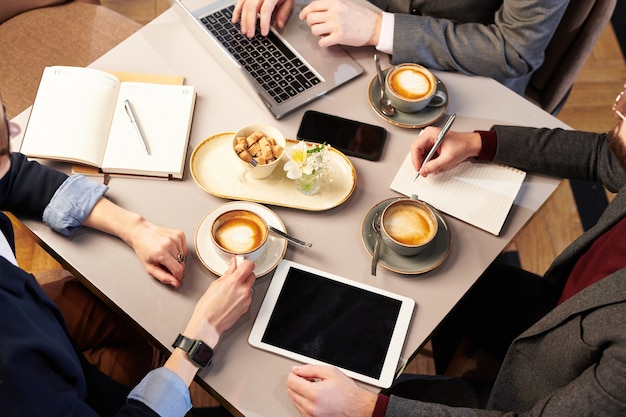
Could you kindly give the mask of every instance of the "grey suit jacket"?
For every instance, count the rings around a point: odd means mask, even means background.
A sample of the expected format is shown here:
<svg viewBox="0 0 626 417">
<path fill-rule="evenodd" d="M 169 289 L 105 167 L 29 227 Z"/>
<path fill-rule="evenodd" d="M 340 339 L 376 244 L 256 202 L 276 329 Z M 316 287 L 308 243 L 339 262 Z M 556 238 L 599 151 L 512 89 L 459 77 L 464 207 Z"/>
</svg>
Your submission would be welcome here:
<svg viewBox="0 0 626 417">
<path fill-rule="evenodd" d="M 512 343 L 494 385 L 486 410 L 455 408 L 392 397 L 387 410 L 387 416 L 555 416 L 570 417 L 593 416 L 626 416 L 626 269 L 622 269 L 594 284 L 559 305 Z M 498 145 L 494 161 L 508 164 L 529 171 L 570 178 L 598 181 L 617 194 L 594 227 L 582 235 L 560 254 L 543 277 L 561 290 L 575 262 L 596 238 L 626 216 L 626 173 L 608 148 L 605 135 L 557 130 L 538 130 L 525 128 L 497 127 Z"/>
<path fill-rule="evenodd" d="M 383 10 L 395 13 L 393 63 L 416 62 L 431 69 L 454 70 L 467 74 L 480 75 L 493 78 L 517 92 L 523 94 L 532 73 L 543 63 L 545 50 L 555 31 L 570 0 L 368 0 Z"/>
</svg>

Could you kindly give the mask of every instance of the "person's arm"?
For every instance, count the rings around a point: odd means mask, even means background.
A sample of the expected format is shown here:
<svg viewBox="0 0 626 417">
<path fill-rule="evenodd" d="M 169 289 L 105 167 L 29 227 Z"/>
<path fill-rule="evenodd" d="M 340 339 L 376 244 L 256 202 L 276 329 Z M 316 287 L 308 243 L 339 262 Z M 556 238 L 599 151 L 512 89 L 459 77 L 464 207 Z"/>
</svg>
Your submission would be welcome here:
<svg viewBox="0 0 626 417">
<path fill-rule="evenodd" d="M 377 395 L 360 387 L 352 380 L 335 367 L 323 365 L 302 365 L 293 368 L 287 379 L 287 392 L 297 410 L 304 417 L 372 417 L 377 400 Z"/>
<path fill-rule="evenodd" d="M 393 53 L 393 36 L 395 24 L 395 15 L 392 13 L 383 12 L 382 16 L 378 42 L 375 46 L 378 51 L 392 55 Z"/>
<path fill-rule="evenodd" d="M 304 7 L 299 14 L 299 18 L 306 21 L 310 28 L 312 34 L 319 37 L 319 46 L 326 47 L 334 45 L 363 46 L 369 45 L 376 46 L 379 42 L 383 16 L 382 11 L 361 5 L 351 0 L 316 0 Z"/>
<path fill-rule="evenodd" d="M 45 209 L 55 193 L 68 177 L 62 173 L 44 166 L 35 161 L 30 161 L 21 153 L 11 153 L 8 171 L 0 180 L 0 208 L 11 212 L 16 215 L 26 216 L 41 219 Z M 95 191 L 101 194 L 105 191 Z"/>
<path fill-rule="evenodd" d="M 524 411 L 523 415 L 530 417 L 548 417 L 582 415 L 600 415 L 605 416 L 622 415 L 626 409 L 623 386 L 622 369 L 619 365 L 623 363 L 624 357 L 623 343 L 614 341 L 620 338 L 608 339 L 599 336 L 598 341 L 610 341 L 611 354 L 600 355 L 598 362 L 564 385 L 540 397 Z M 302 417 L 373 417 L 377 406 L 382 406 L 377 395 L 361 387 L 336 368 L 325 365 L 304 365 L 293 368 L 287 379 L 287 393 Z M 489 410 L 465 407 L 454 407 L 431 402 L 408 399 L 392 395 L 386 405 L 386 416 L 419 417 L 464 417 L 469 416 L 482 417 L 519 416 L 519 413 L 501 406 Z M 510 385 L 500 384 L 497 388 L 503 401 L 510 400 L 511 395 L 505 394 Z M 518 359 L 524 362 L 524 368 L 528 367 L 528 358 L 523 356 Z M 612 333 L 618 334 L 619 329 Z"/>
<path fill-rule="evenodd" d="M 88 399 L 90 390 L 85 365 L 69 336 L 61 313 L 32 276 L 4 258 L 0 257 L 0 345 L 0 381 L 0 398 L 4 415 L 19 416 L 27 415 L 68 416 L 68 410 L 73 410 L 73 414 L 88 417 L 97 415 Z M 182 332 L 185 336 L 202 340 L 214 349 L 219 350 L 218 341 L 231 326 L 248 310 L 252 300 L 252 287 L 256 279 L 253 262 L 244 261 L 237 267 L 234 261 L 223 276 L 213 281 L 199 300 L 187 324 Z M 148 373 L 129 395 L 126 402 L 114 415 L 119 416 L 184 417 L 191 406 L 188 386 L 199 368 L 177 347 L 163 366 Z M 110 398 L 105 392 L 99 402 L 115 401 L 119 396 L 112 391 Z M 108 387 L 107 379 L 99 381 L 102 387 Z M 172 341 L 176 340 L 176 334 L 172 334 Z"/>
<path fill-rule="evenodd" d="M 610 148 L 607 134 L 602 134 L 569 130 L 495 125 L 488 131 L 477 131 L 469 133 L 449 132 L 445 137 L 435 157 L 422 167 L 423 159 L 432 146 L 436 137 L 441 129 L 434 127 L 425 128 L 409 147 L 414 167 L 424 176 L 451 168 L 469 158 L 491 161 L 515 167 L 525 171 L 558 177 L 598 182 L 612 192 L 618 192 L 626 183 L 626 171 Z"/>
<path fill-rule="evenodd" d="M 436 154 L 429 162 L 422 166 L 422 163 L 435 142 L 442 128 L 434 127 L 428 127 L 423 130 L 420 133 L 410 146 L 410 153 L 413 165 L 417 171 L 419 171 L 421 176 L 426 177 L 430 174 L 439 172 L 453 167 L 469 158 L 479 156 L 483 147 L 481 135 L 477 132 L 465 133 L 450 131 L 446 134 Z"/>
<path fill-rule="evenodd" d="M 261 34 L 266 37 L 269 32 L 271 23 L 273 19 L 279 29 L 284 28 L 294 6 L 294 0 L 238 0 L 233 11 L 232 20 L 234 24 L 239 23 L 243 35 L 252 38 L 255 34 L 257 18 L 259 21 Z"/>
<path fill-rule="evenodd" d="M 500 8 L 492 13 L 489 9 L 490 2 L 477 0 L 468 2 L 423 2 L 423 8 L 414 14 L 405 7 L 406 2 L 390 2 L 385 11 L 396 13 L 392 63 L 415 62 L 432 69 L 453 70 L 468 74 L 487 76 L 502 82 L 522 94 L 522 88 L 516 88 L 510 80 L 529 75 L 543 63 L 544 53 L 567 7 L 568 0 L 540 0 L 521 2 L 514 0 L 504 0 Z M 480 21 L 486 17 L 479 14 L 482 9 L 491 14 L 489 22 Z"/>
<path fill-rule="evenodd" d="M 156 226 L 137 214 L 121 208 L 104 197 L 108 188 L 81 175 L 69 176 L 33 161 L 29 161 L 23 154 L 12 153 L 10 171 L 0 181 L 0 208 L 10 211 L 17 215 L 27 216 L 40 219 L 52 229 L 64 235 L 71 235 L 83 224 L 121 238 L 134 249 L 148 273 L 163 283 L 178 287 L 183 276 L 184 262 L 178 262 L 178 254 L 187 255 L 187 247 L 184 232 Z"/>
<path fill-rule="evenodd" d="M 248 311 L 252 298 L 252 287 L 257 277 L 253 274 L 254 264 L 249 261 L 243 261 L 238 267 L 233 257 L 230 267 L 224 275 L 212 283 L 198 302 L 191 317 L 184 330 L 181 334 L 195 340 L 201 340 L 211 348 L 215 349 L 222 334 L 236 323 L 239 318 Z M 184 415 L 191 406 L 189 398 L 188 388 L 199 369 L 197 365 L 191 361 L 183 350 L 176 348 L 166 362 L 162 368 L 151 371 L 129 395 L 129 399 L 144 403 L 161 415 L 165 416 Z"/>
<path fill-rule="evenodd" d="M 497 133 L 498 143 L 494 158 L 494 162 L 505 164 L 527 171 L 556 177 L 591 181 L 600 183 L 612 192 L 618 192 L 626 183 L 626 171 L 610 148 L 607 134 L 559 129 L 539 129 L 526 127 L 500 126 L 496 125 L 491 129 Z"/>
<path fill-rule="evenodd" d="M 182 231 L 159 227 L 146 220 L 143 216 L 125 209 L 104 198 L 100 198 L 84 220 L 83 225 L 111 234 L 118 237 L 133 248 L 148 273 L 162 283 L 178 287 L 183 276 L 184 268 L 184 259 L 181 263 L 178 258 L 179 254 L 187 255 L 187 246 L 185 235 Z"/>
</svg>

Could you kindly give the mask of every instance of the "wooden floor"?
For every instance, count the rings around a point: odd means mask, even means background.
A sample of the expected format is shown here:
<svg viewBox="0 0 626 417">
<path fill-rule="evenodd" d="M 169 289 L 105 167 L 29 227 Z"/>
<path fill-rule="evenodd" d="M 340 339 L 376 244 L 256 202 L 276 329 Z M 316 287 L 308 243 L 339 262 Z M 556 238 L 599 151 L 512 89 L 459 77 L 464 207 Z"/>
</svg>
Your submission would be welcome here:
<svg viewBox="0 0 626 417">
<path fill-rule="evenodd" d="M 564 107 L 557 117 L 575 129 L 598 132 L 608 131 L 614 124 L 611 113 L 611 105 L 626 80 L 626 68 L 622 54 L 612 29 L 609 26 L 602 36 L 580 74 Z M 583 232 L 569 184 L 565 181 L 546 204 L 511 244 L 509 249 L 518 251 L 522 267 L 536 273 L 543 274 L 556 256 L 574 239 Z M 168 0 L 102 0 L 102 4 L 130 17 L 143 25 L 169 7 Z M 16 235 L 18 263 L 26 270 L 35 273 L 61 267 L 41 249 L 25 234 L 17 231 Z M 422 351 L 407 367 L 408 372 L 432 374 L 434 370 L 429 348 L 427 345 Z M 194 400 L 195 404 L 211 404 L 209 399 Z"/>
<path fill-rule="evenodd" d="M 622 53 L 611 25 L 604 32 L 577 78 L 570 95 L 564 107 L 556 117 L 575 129 L 596 132 L 604 132 L 610 130 L 615 124 L 611 110 L 612 104 L 626 81 L 626 67 Z M 574 239 L 582 233 L 582 229 L 569 185 L 565 183 L 558 190 L 552 198 L 519 235 L 511 247 L 518 250 L 522 266 L 529 271 L 543 274 L 556 256 Z"/>
</svg>

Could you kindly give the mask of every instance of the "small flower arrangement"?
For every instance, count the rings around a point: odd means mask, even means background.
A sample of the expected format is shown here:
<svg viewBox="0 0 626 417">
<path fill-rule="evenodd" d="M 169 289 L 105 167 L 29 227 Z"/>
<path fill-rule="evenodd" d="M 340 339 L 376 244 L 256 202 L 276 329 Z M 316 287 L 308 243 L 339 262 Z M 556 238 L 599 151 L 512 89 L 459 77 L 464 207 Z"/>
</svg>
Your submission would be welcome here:
<svg viewBox="0 0 626 417">
<path fill-rule="evenodd" d="M 289 160 L 285 163 L 284 168 L 287 177 L 296 181 L 296 186 L 298 190 L 305 194 L 315 194 L 319 189 L 321 180 L 329 170 L 328 165 L 330 158 L 328 154 L 330 146 L 325 143 L 320 144 L 312 143 L 308 143 L 304 141 L 300 141 L 295 145 L 284 150 Z"/>
<path fill-rule="evenodd" d="M 299 178 L 303 175 L 309 175 L 316 174 L 323 176 L 328 167 L 329 158 L 328 151 L 331 145 L 324 144 L 308 144 L 304 141 L 300 141 L 295 145 L 286 149 L 286 154 L 289 160 L 284 166 L 284 169 L 287 173 L 287 177 L 294 180 Z"/>
</svg>

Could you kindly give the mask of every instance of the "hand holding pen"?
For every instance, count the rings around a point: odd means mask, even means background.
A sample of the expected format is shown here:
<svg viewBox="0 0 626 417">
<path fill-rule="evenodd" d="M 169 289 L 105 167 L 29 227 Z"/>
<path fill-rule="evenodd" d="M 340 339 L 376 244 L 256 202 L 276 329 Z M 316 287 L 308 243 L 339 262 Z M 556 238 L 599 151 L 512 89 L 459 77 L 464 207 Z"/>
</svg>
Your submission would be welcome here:
<svg viewBox="0 0 626 417">
<path fill-rule="evenodd" d="M 431 159 L 441 144 L 444 137 L 451 127 L 456 117 L 456 114 L 452 114 L 448 119 L 444 125 L 437 138 L 436 139 L 434 144 L 426 156 L 423 162 L 422 161 L 422 166 L 431 160 Z M 420 175 L 419 169 L 413 181 L 415 181 Z"/>
</svg>

